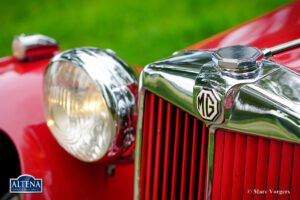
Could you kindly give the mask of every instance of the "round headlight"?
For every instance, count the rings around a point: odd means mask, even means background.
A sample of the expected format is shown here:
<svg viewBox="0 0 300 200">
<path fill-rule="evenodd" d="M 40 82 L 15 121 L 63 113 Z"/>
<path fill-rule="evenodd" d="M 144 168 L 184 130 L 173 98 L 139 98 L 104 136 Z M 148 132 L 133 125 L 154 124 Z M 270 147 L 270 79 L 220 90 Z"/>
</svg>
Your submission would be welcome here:
<svg viewBox="0 0 300 200">
<path fill-rule="evenodd" d="M 118 141 L 124 137 L 124 132 L 131 130 L 135 126 L 133 122 L 132 116 L 135 109 L 135 97 L 125 85 L 136 82 L 127 65 L 125 66 L 118 58 L 104 50 L 93 48 L 79 48 L 64 52 L 53 58 L 46 70 L 44 81 L 44 101 L 47 124 L 59 144 L 70 154 L 83 161 L 91 162 L 98 161 L 106 157 L 115 157 L 119 152 L 122 144 Z"/>
<path fill-rule="evenodd" d="M 13 55 L 16 59 L 21 61 L 32 60 L 36 60 L 44 58 L 51 57 L 59 51 L 59 47 L 55 39 L 49 37 L 44 35 L 38 34 L 22 34 L 18 36 L 16 36 L 13 40 L 12 45 Z"/>
</svg>

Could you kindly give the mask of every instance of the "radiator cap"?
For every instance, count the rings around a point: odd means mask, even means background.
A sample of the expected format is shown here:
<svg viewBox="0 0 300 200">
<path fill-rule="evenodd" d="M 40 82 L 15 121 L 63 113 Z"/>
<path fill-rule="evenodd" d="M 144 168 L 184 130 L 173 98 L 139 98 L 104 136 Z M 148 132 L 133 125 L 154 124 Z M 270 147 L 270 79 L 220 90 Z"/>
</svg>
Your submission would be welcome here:
<svg viewBox="0 0 300 200">
<path fill-rule="evenodd" d="M 223 70 L 227 72 L 238 73 L 248 73 L 252 71 L 257 69 L 259 66 L 256 61 L 263 59 L 263 55 L 262 52 L 258 48 L 250 46 L 238 45 L 234 45 L 236 46 L 232 46 L 221 48 L 220 48 L 213 53 L 213 59 L 219 67 Z"/>
</svg>

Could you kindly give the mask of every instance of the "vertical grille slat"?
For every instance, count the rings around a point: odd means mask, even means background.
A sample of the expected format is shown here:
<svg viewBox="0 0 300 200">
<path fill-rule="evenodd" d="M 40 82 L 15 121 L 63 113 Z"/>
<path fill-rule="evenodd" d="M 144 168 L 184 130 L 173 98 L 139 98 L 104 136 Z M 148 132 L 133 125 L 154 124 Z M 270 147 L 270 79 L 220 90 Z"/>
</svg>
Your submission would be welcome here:
<svg viewBox="0 0 300 200">
<path fill-rule="evenodd" d="M 214 191 L 212 194 L 212 200 L 220 200 L 221 198 L 221 188 L 222 182 L 221 184 L 222 178 L 222 173 L 223 159 L 224 141 L 225 136 L 223 131 L 218 131 L 218 132 L 215 137 L 217 137 L 215 139 L 214 158 L 213 175 L 214 177 L 212 189 Z"/>
<path fill-rule="evenodd" d="M 212 199 L 260 199 L 286 199 L 295 200 L 300 199 L 300 158 L 300 145 L 254 136 L 246 135 L 242 133 L 231 131 L 218 130 L 215 134 L 213 171 L 212 190 Z"/>
<path fill-rule="evenodd" d="M 155 123 L 155 110 L 156 112 L 155 105 L 155 98 L 156 98 L 154 94 L 150 94 L 149 116 L 148 136 L 147 141 L 148 139 L 147 152 L 146 170 L 145 187 L 145 200 L 150 200 L 152 196 L 152 190 L 151 185 L 152 187 L 153 169 L 152 165 L 153 161 L 153 153 L 155 136 L 154 132 L 156 124 Z"/>
<path fill-rule="evenodd" d="M 247 141 L 246 156 L 245 171 L 244 180 L 243 199 L 248 200 L 253 199 L 253 195 L 252 192 L 248 192 L 248 190 L 251 190 L 255 188 L 255 178 L 256 174 L 257 156 L 257 138 L 251 136 L 247 136 Z"/>
<path fill-rule="evenodd" d="M 208 138 L 208 132 L 204 123 L 201 122 L 200 127 L 202 126 L 201 137 L 200 153 L 199 164 L 199 175 L 196 177 L 199 177 L 198 182 L 198 193 L 197 198 L 198 200 L 205 199 L 205 194 L 206 182 L 205 183 L 206 177 L 206 167 L 207 161 L 206 163 L 207 158 Z"/>
<path fill-rule="evenodd" d="M 147 141 L 149 141 L 145 139 L 143 140 L 142 141 L 142 145 L 141 162 L 140 181 L 140 200 L 143 200 L 144 198 L 145 180 L 144 182 L 146 170 L 146 165 L 147 147 Z M 149 110 L 149 106 L 145 106 L 144 113 L 144 117 L 143 128 L 144 126 L 143 132 L 143 136 L 144 138 L 148 138 L 148 128 Z M 150 95 L 151 94 L 147 93 L 145 95 L 145 105 L 149 105 L 150 101 Z"/>
<path fill-rule="evenodd" d="M 189 133 L 190 135 L 189 128 L 189 117 L 187 113 L 185 113 L 184 124 L 184 136 L 183 147 L 183 151 L 181 175 L 180 193 L 180 200 L 184 200 L 185 198 L 185 190 L 187 175 L 187 167 L 188 157 L 189 139 Z"/>
<path fill-rule="evenodd" d="M 222 173 L 221 192 L 221 199 L 229 199 L 231 198 L 232 178 L 230 178 L 233 174 L 234 154 L 235 154 L 234 148 L 235 146 L 235 135 L 231 134 L 225 134 L 224 148 L 223 157 L 223 168 Z"/>
<path fill-rule="evenodd" d="M 281 161 L 280 171 L 279 186 L 279 190 L 283 190 L 282 191 L 291 189 L 290 188 L 291 178 L 293 159 L 293 145 L 288 143 L 283 143 L 282 145 L 281 156 L 282 154 Z M 278 196 L 278 200 L 282 200 L 289 199 L 290 194 L 286 194 L 284 195 L 280 195 Z"/>
<path fill-rule="evenodd" d="M 191 157 L 191 169 L 190 174 L 189 191 L 189 198 L 187 199 L 191 200 L 194 199 L 194 193 L 195 183 L 194 185 L 195 180 L 197 156 L 197 152 L 198 136 L 198 124 L 196 119 L 194 119 L 193 124 L 192 148 Z"/>
<path fill-rule="evenodd" d="M 236 135 L 234 160 L 233 169 L 233 174 L 232 193 L 232 200 L 237 200 L 242 199 L 243 195 L 244 176 L 245 168 L 246 153 L 247 141 L 247 137 L 243 135 Z"/>
<path fill-rule="evenodd" d="M 140 199 L 192 199 L 203 199 L 206 170 L 207 144 L 208 134 L 204 125 L 196 118 L 157 96 L 147 91 L 145 95 L 144 108 L 143 134 L 142 143 L 140 181 Z M 199 190 L 198 186 L 202 188 L 200 193 Z"/>
<path fill-rule="evenodd" d="M 169 103 L 167 103 L 167 108 L 166 127 L 165 145 L 164 158 L 163 176 L 163 180 L 162 185 L 163 183 L 162 190 L 162 199 L 167 199 L 168 197 L 168 187 L 170 187 L 169 178 L 170 178 L 169 174 L 171 169 L 170 167 L 171 145 L 171 125 L 172 120 L 171 117 L 173 113 L 172 114 L 171 104 Z"/>
<path fill-rule="evenodd" d="M 180 111 L 177 107 L 176 112 L 176 116 L 175 133 L 174 151 L 173 157 L 172 172 L 171 189 L 171 199 L 175 199 L 176 194 L 177 178 L 178 161 L 180 137 L 180 122 L 181 118 L 180 113 Z"/>
<path fill-rule="evenodd" d="M 291 188 L 291 192 L 290 199 L 296 200 L 300 199 L 300 186 L 299 188 L 300 182 L 300 147 L 299 145 L 294 145 L 294 155 L 293 160 L 292 175 Z"/>
<path fill-rule="evenodd" d="M 259 138 L 258 145 L 257 165 L 256 176 L 256 180 L 255 189 L 257 189 L 260 191 L 265 191 L 266 189 L 267 178 L 268 172 L 268 168 L 269 148 L 269 140 L 263 138 Z M 255 195 L 255 200 L 265 200 L 266 198 L 265 194 L 260 194 L 262 195 Z"/>
<path fill-rule="evenodd" d="M 154 160 L 155 158 L 154 167 L 153 188 L 153 199 L 157 199 L 158 197 L 160 181 L 159 182 L 160 170 L 161 151 L 162 136 L 163 128 L 162 124 L 163 118 L 163 100 L 160 98 L 159 97 L 158 104 L 158 109 L 157 122 L 156 135 L 155 154 Z"/>
<path fill-rule="evenodd" d="M 272 188 L 272 190 L 278 190 L 279 177 L 280 167 L 281 149 L 281 143 L 277 141 L 271 141 L 270 144 L 269 163 L 268 170 L 267 189 Z M 266 196 L 267 198 L 265 199 L 270 200 L 277 200 L 278 196 L 277 194 L 268 192 Z"/>
</svg>

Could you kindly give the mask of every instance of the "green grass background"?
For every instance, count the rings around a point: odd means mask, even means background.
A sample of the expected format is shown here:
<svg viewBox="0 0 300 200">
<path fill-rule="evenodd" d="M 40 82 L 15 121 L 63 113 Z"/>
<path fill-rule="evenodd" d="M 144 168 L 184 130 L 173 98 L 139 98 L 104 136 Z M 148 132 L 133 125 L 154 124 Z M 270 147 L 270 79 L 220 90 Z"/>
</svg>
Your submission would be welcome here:
<svg viewBox="0 0 300 200">
<path fill-rule="evenodd" d="M 174 0 L 101 0 L 92 0 L 88 1 L 76 0 L 71 1 L 63 0 L 31 0 L 27 1 L 23 0 L 0 0 L 0 56 L 11 55 L 11 41 L 13 36 L 23 33 L 40 33 L 48 35 L 58 40 L 62 50 L 82 46 L 94 46 L 102 48 L 110 48 L 116 51 L 117 54 L 131 64 L 136 64 L 143 65 L 169 55 L 173 52 L 183 48 L 224 30 L 290 2 L 290 0 L 272 0 L 267 1 L 259 0 Z"/>
</svg>

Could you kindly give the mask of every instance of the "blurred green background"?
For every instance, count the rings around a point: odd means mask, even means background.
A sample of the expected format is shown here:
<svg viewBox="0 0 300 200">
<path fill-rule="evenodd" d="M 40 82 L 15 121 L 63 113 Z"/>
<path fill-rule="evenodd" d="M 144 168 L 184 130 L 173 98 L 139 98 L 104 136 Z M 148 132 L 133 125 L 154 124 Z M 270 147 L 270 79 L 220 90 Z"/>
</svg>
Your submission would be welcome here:
<svg viewBox="0 0 300 200">
<path fill-rule="evenodd" d="M 290 0 L 274 0 L 270 1 L 254 0 L 248 0 L 244 1 L 238 0 L 174 0 L 170 1 L 158 0 L 92 0 L 88 1 L 76 0 L 71 1 L 63 0 L 32 0 L 28 1 L 20 0 L 1 0 L 0 9 L 1 28 L 0 35 L 0 56 L 11 55 L 11 41 L 13 36 L 23 33 L 40 33 L 48 35 L 58 40 L 62 50 L 82 46 L 94 46 L 102 48 L 110 48 L 116 51 L 117 54 L 131 64 L 136 64 L 143 65 L 169 55 L 173 52 L 183 48 L 224 30 L 290 2 Z"/>
</svg>

